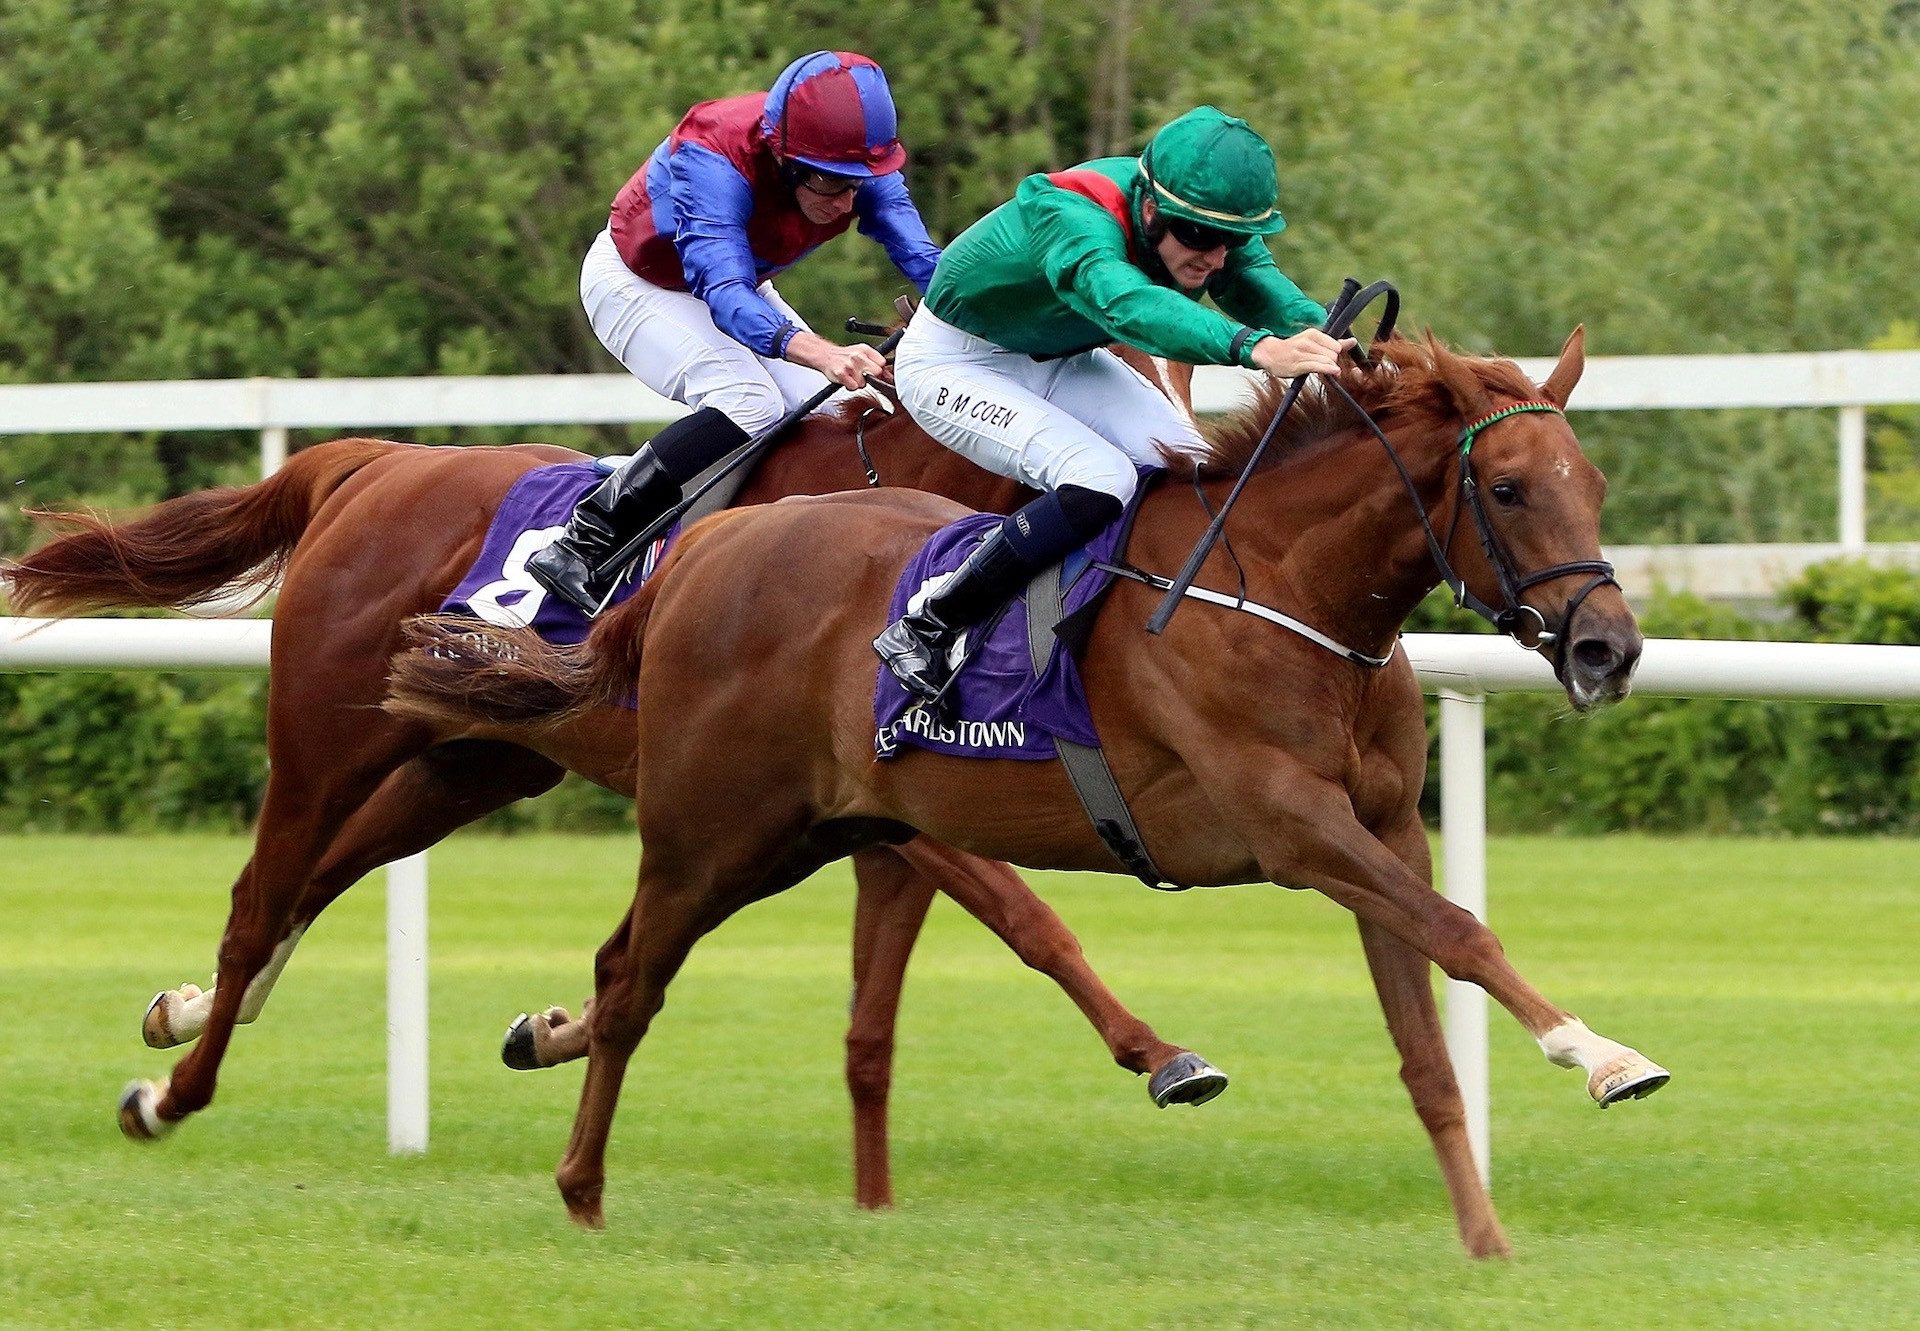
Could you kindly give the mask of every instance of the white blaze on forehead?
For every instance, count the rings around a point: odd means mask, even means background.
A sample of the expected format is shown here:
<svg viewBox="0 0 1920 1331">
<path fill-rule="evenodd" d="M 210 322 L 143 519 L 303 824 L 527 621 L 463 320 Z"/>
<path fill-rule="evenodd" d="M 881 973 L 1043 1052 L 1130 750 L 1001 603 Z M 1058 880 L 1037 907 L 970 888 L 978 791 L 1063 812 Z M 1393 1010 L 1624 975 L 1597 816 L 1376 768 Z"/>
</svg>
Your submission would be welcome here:
<svg viewBox="0 0 1920 1331">
<path fill-rule="evenodd" d="M 1557 475 L 1563 480 L 1569 479 L 1571 475 L 1571 465 L 1568 459 L 1563 458 L 1554 463 L 1554 469 Z"/>
</svg>

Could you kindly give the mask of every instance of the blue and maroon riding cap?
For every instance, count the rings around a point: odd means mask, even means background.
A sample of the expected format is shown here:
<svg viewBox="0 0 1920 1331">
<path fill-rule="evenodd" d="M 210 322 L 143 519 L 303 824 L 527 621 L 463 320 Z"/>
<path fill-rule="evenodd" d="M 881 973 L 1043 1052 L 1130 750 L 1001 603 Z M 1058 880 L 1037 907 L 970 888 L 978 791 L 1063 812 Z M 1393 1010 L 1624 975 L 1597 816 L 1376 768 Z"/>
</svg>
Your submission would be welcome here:
<svg viewBox="0 0 1920 1331">
<path fill-rule="evenodd" d="M 838 176 L 878 177 L 899 171 L 907 155 L 897 136 L 897 115 L 884 72 L 872 59 L 856 53 L 817 51 L 792 62 L 777 78 L 764 103 L 761 127 L 778 157 Z"/>
</svg>

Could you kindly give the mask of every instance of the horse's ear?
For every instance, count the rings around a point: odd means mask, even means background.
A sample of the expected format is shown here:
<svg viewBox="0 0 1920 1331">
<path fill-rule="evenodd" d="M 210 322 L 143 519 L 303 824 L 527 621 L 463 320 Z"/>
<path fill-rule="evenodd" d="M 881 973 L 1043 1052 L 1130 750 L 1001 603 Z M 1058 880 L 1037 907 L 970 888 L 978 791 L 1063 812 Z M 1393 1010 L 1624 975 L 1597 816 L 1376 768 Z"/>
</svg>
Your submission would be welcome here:
<svg viewBox="0 0 1920 1331">
<path fill-rule="evenodd" d="M 1435 370 L 1461 418 L 1468 420 L 1477 419 L 1491 411 L 1491 400 L 1485 387 L 1471 365 L 1445 348 L 1428 330 L 1426 340 Z"/>
<path fill-rule="evenodd" d="M 1557 364 L 1541 388 L 1544 398 L 1564 410 L 1584 370 L 1584 324 L 1575 328 L 1564 345 Z"/>
</svg>

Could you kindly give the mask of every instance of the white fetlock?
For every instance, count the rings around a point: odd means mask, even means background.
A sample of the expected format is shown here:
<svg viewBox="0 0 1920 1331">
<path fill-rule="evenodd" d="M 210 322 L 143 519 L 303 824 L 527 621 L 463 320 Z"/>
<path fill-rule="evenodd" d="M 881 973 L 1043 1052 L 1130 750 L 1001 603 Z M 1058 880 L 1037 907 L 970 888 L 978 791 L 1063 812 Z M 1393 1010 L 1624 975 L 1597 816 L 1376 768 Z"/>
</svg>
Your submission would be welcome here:
<svg viewBox="0 0 1920 1331">
<path fill-rule="evenodd" d="M 1570 1018 L 1538 1039 L 1547 1058 L 1558 1066 L 1581 1068 L 1589 1073 L 1588 1090 L 1590 1096 L 1602 1109 L 1622 1099 L 1645 1097 L 1671 1078 L 1667 1071 L 1629 1047 L 1595 1033 L 1576 1018 Z"/>
<path fill-rule="evenodd" d="M 159 1116 L 157 1106 L 166 1089 L 166 1082 L 157 1083 L 144 1079 L 135 1079 L 128 1084 L 120 1098 L 118 1108 L 120 1124 L 124 1134 L 133 1140 L 142 1141 L 158 1140 L 170 1133 L 175 1125 Z"/>
<path fill-rule="evenodd" d="M 214 1000 L 212 990 L 203 991 L 196 985 L 186 982 L 179 989 L 156 994 L 142 1020 L 142 1038 L 150 1048 L 167 1049 L 191 1042 L 203 1032 Z"/>
</svg>

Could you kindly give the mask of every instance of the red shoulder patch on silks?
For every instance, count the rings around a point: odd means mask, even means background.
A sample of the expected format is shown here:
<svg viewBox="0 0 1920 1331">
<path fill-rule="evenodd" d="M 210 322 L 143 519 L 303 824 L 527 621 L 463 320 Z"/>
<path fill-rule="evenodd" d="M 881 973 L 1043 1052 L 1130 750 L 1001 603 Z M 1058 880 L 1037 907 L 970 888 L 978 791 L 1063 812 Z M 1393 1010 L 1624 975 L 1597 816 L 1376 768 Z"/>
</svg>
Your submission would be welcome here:
<svg viewBox="0 0 1920 1331">
<path fill-rule="evenodd" d="M 1089 198 L 1112 216 L 1120 224 L 1130 254 L 1135 247 L 1130 208 L 1124 190 L 1109 177 L 1097 171 L 1083 169 L 1049 173 L 1046 178 L 1053 186 Z"/>
</svg>

